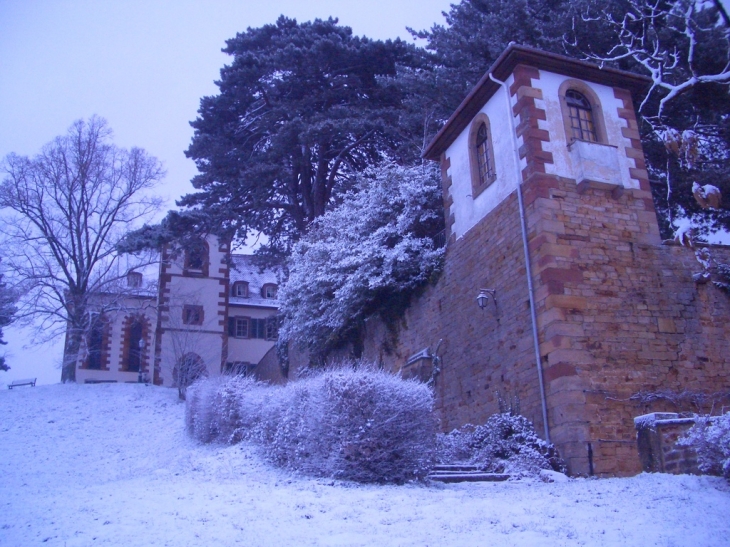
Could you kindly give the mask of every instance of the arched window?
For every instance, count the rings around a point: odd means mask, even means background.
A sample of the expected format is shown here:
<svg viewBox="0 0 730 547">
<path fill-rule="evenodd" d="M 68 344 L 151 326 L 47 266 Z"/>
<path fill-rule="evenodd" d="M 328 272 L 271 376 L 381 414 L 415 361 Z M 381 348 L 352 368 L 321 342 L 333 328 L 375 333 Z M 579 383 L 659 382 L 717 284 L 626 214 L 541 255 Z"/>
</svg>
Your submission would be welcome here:
<svg viewBox="0 0 730 547">
<path fill-rule="evenodd" d="M 486 184 L 492 173 L 492 168 L 489 151 L 489 139 L 486 123 L 481 123 L 477 131 L 476 144 L 475 142 L 479 176 L 479 181 L 480 185 Z"/>
<path fill-rule="evenodd" d="M 127 344 L 128 348 L 125 366 L 125 370 L 132 372 L 140 372 L 142 365 L 143 341 L 143 334 L 144 326 L 142 321 L 138 317 L 131 320 L 129 327 Z"/>
<path fill-rule="evenodd" d="M 202 275 L 207 276 L 208 256 L 208 246 L 206 242 L 202 240 L 197 240 L 189 245 L 185 251 L 185 259 L 184 268 L 187 274 Z"/>
<path fill-rule="evenodd" d="M 107 340 L 106 321 L 104 317 L 99 315 L 94 314 L 88 333 L 87 344 L 87 353 L 86 368 L 96 370 L 106 370 L 107 359 L 106 344 Z"/>
<path fill-rule="evenodd" d="M 592 106 L 586 97 L 574 89 L 571 89 L 566 92 L 565 98 L 569 113 L 571 131 L 573 139 L 594 142 L 598 141 Z"/>
<path fill-rule="evenodd" d="M 469 151 L 472 182 L 472 197 L 476 198 L 479 194 L 496 180 L 496 173 L 491 133 L 489 119 L 484 113 L 478 113 L 471 125 L 469 140 Z"/>
</svg>

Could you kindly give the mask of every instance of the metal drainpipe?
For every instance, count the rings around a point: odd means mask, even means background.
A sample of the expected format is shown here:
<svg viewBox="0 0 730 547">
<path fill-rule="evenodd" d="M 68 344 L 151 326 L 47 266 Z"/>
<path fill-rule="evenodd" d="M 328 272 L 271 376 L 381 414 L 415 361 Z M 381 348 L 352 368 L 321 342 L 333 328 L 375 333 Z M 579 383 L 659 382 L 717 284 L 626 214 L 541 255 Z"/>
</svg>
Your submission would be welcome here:
<svg viewBox="0 0 730 547">
<path fill-rule="evenodd" d="M 508 109 L 507 114 L 510 121 L 517 185 L 517 193 L 526 270 L 532 327 L 533 341 L 536 365 L 538 376 L 545 438 L 547 442 L 551 442 L 547 416 L 546 400 L 539 346 L 539 342 L 531 268 L 531 264 L 528 244 L 524 205 L 521 188 L 521 181 L 522 177 L 516 132 L 509 91 L 506 82 L 496 79 L 490 71 L 489 77 L 492 81 L 500 85 L 504 90 Z"/>
</svg>

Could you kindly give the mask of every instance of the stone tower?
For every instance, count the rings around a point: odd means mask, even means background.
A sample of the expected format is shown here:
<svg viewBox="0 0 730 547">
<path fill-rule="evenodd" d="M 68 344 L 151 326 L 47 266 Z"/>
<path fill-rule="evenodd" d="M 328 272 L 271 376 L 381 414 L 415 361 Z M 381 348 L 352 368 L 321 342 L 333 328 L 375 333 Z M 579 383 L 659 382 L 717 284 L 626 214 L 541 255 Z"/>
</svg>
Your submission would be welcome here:
<svg viewBox="0 0 730 547">
<path fill-rule="evenodd" d="M 641 394 L 693 392 L 715 398 L 730 390 L 730 299 L 710 285 L 695 286 L 691 275 L 699 269 L 691 250 L 661 244 L 632 98 L 642 93 L 648 82 L 643 77 L 520 46 L 510 46 L 466 98 L 428 147 L 424 157 L 441 162 L 448 241 L 444 271 L 437 285 L 413 302 L 403 321 L 397 339 L 383 343 L 388 334 L 376 321 L 368 325 L 366 355 L 396 370 L 407 366 L 410 356 L 437 353 L 441 363 L 435 379 L 437 409 L 444 431 L 466 423 L 480 423 L 497 410 L 497 395 L 520 398 L 522 413 L 534 421 L 537 429 L 557 445 L 573 474 L 629 474 L 640 471 L 632 418 L 649 410 L 677 409 L 669 399 Z M 490 289 L 495 296 L 481 311 L 474 300 L 481 289 Z M 728 256 L 727 249 L 717 249 L 718 256 Z"/>
</svg>

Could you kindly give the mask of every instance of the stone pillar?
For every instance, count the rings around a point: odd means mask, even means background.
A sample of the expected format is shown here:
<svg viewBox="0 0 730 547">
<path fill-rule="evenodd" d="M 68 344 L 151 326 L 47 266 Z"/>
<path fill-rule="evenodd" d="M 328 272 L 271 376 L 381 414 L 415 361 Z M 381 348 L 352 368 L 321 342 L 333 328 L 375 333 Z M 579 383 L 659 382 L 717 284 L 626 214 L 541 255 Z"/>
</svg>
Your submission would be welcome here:
<svg viewBox="0 0 730 547">
<path fill-rule="evenodd" d="M 644 472 L 658 472 L 676 474 L 699 474 L 697 458 L 697 453 L 693 447 L 677 446 L 678 439 L 685 435 L 688 429 L 696 423 L 694 418 L 683 418 L 675 413 L 651 413 L 634 418 L 634 422 L 637 432 L 637 442 L 640 460 Z"/>
</svg>

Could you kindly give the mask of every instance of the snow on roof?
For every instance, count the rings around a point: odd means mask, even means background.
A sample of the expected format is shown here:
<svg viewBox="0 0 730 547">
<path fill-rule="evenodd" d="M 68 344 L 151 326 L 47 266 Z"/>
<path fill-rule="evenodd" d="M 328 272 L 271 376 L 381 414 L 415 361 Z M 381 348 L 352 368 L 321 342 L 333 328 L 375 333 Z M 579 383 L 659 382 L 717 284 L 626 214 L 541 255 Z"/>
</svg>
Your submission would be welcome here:
<svg viewBox="0 0 730 547">
<path fill-rule="evenodd" d="M 272 284 L 278 286 L 278 282 L 276 272 L 270 269 L 261 270 L 259 266 L 252 255 L 239 255 L 231 255 L 232 265 L 230 272 L 230 284 L 232 288 L 235 282 L 242 281 L 248 283 L 248 297 L 238 297 L 231 294 L 229 302 L 232 305 L 238 305 L 257 306 L 274 308 L 278 308 L 278 300 L 262 297 L 262 288 L 267 284 Z"/>
</svg>

